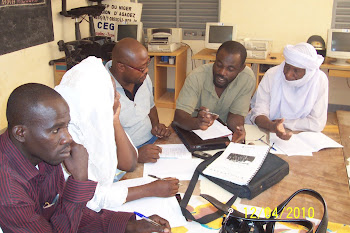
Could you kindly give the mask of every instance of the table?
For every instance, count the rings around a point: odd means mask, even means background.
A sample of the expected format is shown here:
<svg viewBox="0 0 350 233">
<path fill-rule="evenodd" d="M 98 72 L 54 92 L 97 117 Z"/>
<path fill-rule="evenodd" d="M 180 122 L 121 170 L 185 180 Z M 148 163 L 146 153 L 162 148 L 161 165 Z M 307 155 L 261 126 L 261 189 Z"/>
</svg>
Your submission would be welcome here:
<svg viewBox="0 0 350 233">
<path fill-rule="evenodd" d="M 325 149 L 315 153 L 312 157 L 304 156 L 295 156 L 289 157 L 285 155 L 278 156 L 289 162 L 290 172 L 282 181 L 262 193 L 252 200 L 242 199 L 241 203 L 261 207 L 268 207 L 273 209 L 283 201 L 290 195 L 300 188 L 309 188 L 314 189 L 320 193 L 326 201 L 328 206 L 328 211 L 329 221 L 339 223 L 350 224 L 350 194 L 347 174 L 345 168 L 344 157 L 342 148 L 335 149 Z M 306 209 L 313 207 L 315 211 L 315 218 L 320 219 L 323 212 L 323 206 L 317 199 L 302 194 L 291 201 L 288 207 L 297 208 L 301 209 L 303 206 Z M 340 143 L 340 139 L 337 118 L 335 113 L 329 113 L 326 127 L 323 132 L 334 140 Z M 174 132 L 168 139 L 160 139 L 155 143 L 159 144 L 182 143 Z M 125 178 L 132 178 L 141 177 L 143 173 L 143 164 L 138 164 L 134 172 L 125 174 Z M 181 187 L 184 188 L 179 192 L 184 192 L 185 187 Z"/>
<path fill-rule="evenodd" d="M 284 60 L 282 53 L 272 53 L 265 59 L 256 59 L 246 58 L 246 64 L 250 64 L 253 70 L 256 75 L 256 87 L 257 87 L 262 78 L 264 74 L 270 67 L 281 64 Z M 345 66 L 333 65 L 331 62 L 335 59 L 326 57 L 324 62 L 321 66 L 321 70 L 322 69 L 326 70 L 326 74 L 329 76 L 335 77 L 350 78 L 350 66 Z M 192 57 L 192 59 L 199 60 L 203 60 L 203 62 L 210 61 L 215 61 L 215 56 L 216 50 L 204 48 L 199 52 Z"/>
</svg>

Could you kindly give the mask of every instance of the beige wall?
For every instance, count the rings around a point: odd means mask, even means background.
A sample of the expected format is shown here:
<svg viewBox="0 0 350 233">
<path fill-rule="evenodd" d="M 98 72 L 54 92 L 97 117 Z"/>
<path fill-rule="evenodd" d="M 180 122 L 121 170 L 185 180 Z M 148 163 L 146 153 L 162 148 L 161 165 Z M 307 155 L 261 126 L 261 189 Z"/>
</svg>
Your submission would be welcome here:
<svg viewBox="0 0 350 233">
<path fill-rule="evenodd" d="M 327 30 L 331 25 L 333 4 L 333 0 L 281 0 L 231 0 L 221 0 L 221 21 L 234 23 L 237 25 L 238 37 L 245 38 L 261 38 L 272 39 L 273 43 L 273 52 L 281 52 L 283 48 L 286 44 L 295 44 L 299 42 L 306 42 L 311 35 L 321 35 L 325 41 Z"/>
<path fill-rule="evenodd" d="M 281 52 L 285 44 L 294 44 L 302 41 L 306 41 L 312 34 L 321 35 L 326 41 L 326 33 L 331 24 L 333 0 L 282 0 L 221 0 L 221 22 L 232 22 L 238 25 L 238 37 L 264 38 L 273 40 L 273 52 Z M 8 54 L 0 56 L 0 129 L 7 127 L 5 112 L 7 99 L 12 90 L 23 83 L 34 82 L 39 82 L 53 87 L 53 67 L 48 65 L 49 60 L 64 56 L 64 53 L 58 51 L 57 41 L 61 39 L 68 41 L 74 39 L 74 20 L 59 15 L 61 8 L 61 0 L 56 0 L 52 2 L 52 10 L 54 27 L 55 41 Z M 334 83 L 330 78 L 332 90 L 330 92 L 330 103 L 345 104 L 349 90 L 345 79 L 337 79 Z M 184 41 L 192 46 L 194 54 L 204 47 L 203 41 Z M 87 5 L 87 0 L 75 0 L 73 1 L 68 1 L 68 9 Z M 88 36 L 88 26 L 85 22 L 81 24 L 82 37 Z M 190 71 L 191 65 L 189 60 L 188 65 Z M 340 97 L 339 92 L 345 95 Z"/>
<path fill-rule="evenodd" d="M 64 56 L 64 52 L 59 52 L 57 42 L 62 39 L 66 41 L 74 40 L 75 36 L 74 31 L 74 19 L 66 18 L 58 14 L 61 10 L 61 0 L 52 1 L 52 12 L 54 32 L 54 41 L 7 54 L 0 56 L 0 130 L 7 127 L 6 114 L 5 116 L 7 99 L 12 91 L 17 87 L 25 83 L 34 82 L 42 83 L 47 85 L 53 87 L 53 67 L 48 65 L 50 60 L 59 58 Z M 73 1 L 68 1 L 68 9 L 87 5 L 86 0 L 75 0 Z M 82 37 L 88 36 L 88 24 L 84 22 L 81 26 Z"/>
</svg>

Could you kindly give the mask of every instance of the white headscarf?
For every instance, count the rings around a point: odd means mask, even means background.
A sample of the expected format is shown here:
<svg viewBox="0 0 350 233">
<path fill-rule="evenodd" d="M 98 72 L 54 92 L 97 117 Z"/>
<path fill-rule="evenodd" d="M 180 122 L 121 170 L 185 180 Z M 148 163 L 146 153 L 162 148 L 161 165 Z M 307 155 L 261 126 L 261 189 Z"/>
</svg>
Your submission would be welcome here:
<svg viewBox="0 0 350 233">
<path fill-rule="evenodd" d="M 319 78 L 320 76 L 319 72 L 323 72 L 319 68 L 323 61 L 323 57 L 317 54 L 313 46 L 307 43 L 301 43 L 294 45 L 287 45 L 284 49 L 283 54 L 285 58 L 284 62 L 278 66 L 274 81 L 275 84 L 271 90 L 270 109 L 270 119 L 275 119 L 283 117 L 286 119 L 294 119 L 303 118 L 309 115 L 317 99 L 318 93 Z M 306 70 L 304 77 L 298 80 L 290 81 L 286 80 L 283 70 L 286 63 L 296 67 L 301 68 Z"/>
<path fill-rule="evenodd" d="M 114 90 L 111 78 L 104 66 L 101 59 L 94 57 L 88 57 L 68 71 L 63 77 L 61 83 L 54 89 L 60 93 L 69 105 L 71 120 L 68 129 L 74 141 L 85 146 L 89 154 L 88 177 L 90 180 L 99 181 L 98 185 L 112 185 L 117 165 L 116 147 L 113 123 L 113 118 Z M 94 205 L 92 200 L 88 204 Z M 98 207 L 91 206 L 92 210 Z"/>
</svg>

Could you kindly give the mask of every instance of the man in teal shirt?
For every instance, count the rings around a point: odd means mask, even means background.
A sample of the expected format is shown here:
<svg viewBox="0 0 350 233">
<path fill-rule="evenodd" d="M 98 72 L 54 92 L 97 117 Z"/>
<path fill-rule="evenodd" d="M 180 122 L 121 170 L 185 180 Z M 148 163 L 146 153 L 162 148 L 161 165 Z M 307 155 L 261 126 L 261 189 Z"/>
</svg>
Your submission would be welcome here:
<svg viewBox="0 0 350 233">
<path fill-rule="evenodd" d="M 217 116 L 209 113 L 209 111 L 218 115 L 228 126 L 234 133 L 232 141 L 237 142 L 243 142 L 245 137 L 244 122 L 244 117 L 248 114 L 250 100 L 255 88 L 255 77 L 253 71 L 245 65 L 247 53 L 243 45 L 235 41 L 225 41 L 219 48 L 216 55 L 216 61 L 212 64 L 206 64 L 192 71 L 187 78 L 176 102 L 176 109 L 174 119 L 175 124 L 186 130 L 200 129 L 205 130 L 212 125 Z M 196 109 L 199 111 L 197 114 Z"/>
</svg>

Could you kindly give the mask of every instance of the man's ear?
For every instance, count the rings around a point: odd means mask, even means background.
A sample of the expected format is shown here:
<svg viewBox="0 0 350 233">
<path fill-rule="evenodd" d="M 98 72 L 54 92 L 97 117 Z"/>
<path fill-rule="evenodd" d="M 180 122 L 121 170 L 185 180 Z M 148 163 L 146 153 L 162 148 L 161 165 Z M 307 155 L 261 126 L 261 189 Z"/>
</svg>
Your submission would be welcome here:
<svg viewBox="0 0 350 233">
<path fill-rule="evenodd" d="M 17 125 L 13 127 L 11 131 L 13 137 L 18 141 L 23 143 L 24 141 L 25 143 L 25 136 L 27 128 L 23 125 Z"/>
</svg>

